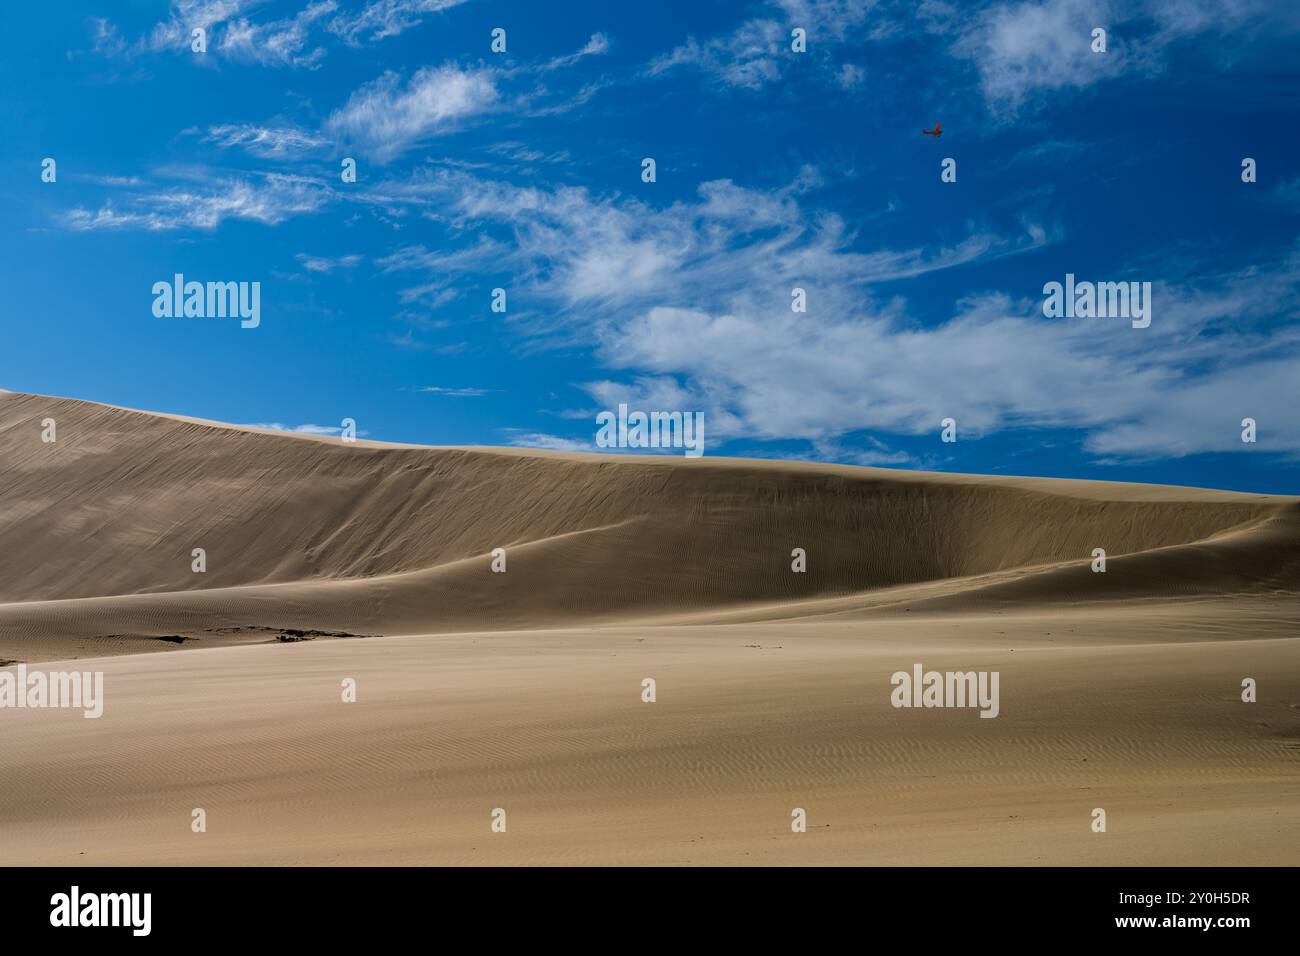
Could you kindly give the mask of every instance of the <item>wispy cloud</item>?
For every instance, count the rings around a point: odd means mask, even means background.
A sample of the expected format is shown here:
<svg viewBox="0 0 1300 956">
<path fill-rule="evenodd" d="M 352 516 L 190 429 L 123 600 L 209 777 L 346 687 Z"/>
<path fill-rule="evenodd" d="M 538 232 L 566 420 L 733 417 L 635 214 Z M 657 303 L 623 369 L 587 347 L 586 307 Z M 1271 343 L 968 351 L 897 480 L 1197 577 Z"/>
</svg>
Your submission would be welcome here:
<svg viewBox="0 0 1300 956">
<path fill-rule="evenodd" d="M 357 44 L 364 40 L 371 42 L 398 35 L 406 30 L 419 25 L 427 18 L 463 4 L 468 0 L 372 0 L 357 12 L 348 11 L 342 12 L 330 22 L 330 29 L 348 43 Z"/>
<path fill-rule="evenodd" d="M 132 188 L 144 185 L 144 180 L 135 176 L 126 176 L 86 174 L 79 177 L 96 185 L 123 188 Z"/>
<path fill-rule="evenodd" d="M 319 0 L 310 4 L 293 17 L 260 23 L 255 23 L 246 18 L 232 20 L 222 34 L 218 49 L 233 58 L 266 65 L 316 68 L 326 56 L 325 47 L 310 44 L 310 34 L 313 27 L 338 8 L 336 0 Z"/>
<path fill-rule="evenodd" d="M 781 76 L 780 50 L 787 33 L 781 24 L 774 20 L 750 20 L 726 36 L 701 42 L 692 37 L 669 53 L 656 58 L 647 69 L 652 77 L 683 66 L 691 66 L 713 75 L 727 85 L 755 90 L 775 81 Z"/>
<path fill-rule="evenodd" d="M 492 389 L 473 387 L 452 388 L 437 386 L 425 386 L 415 389 L 420 392 L 449 397 L 482 397 L 497 390 Z"/>
<path fill-rule="evenodd" d="M 987 103 L 996 115 L 1014 116 L 1021 108 L 1042 103 L 1051 93 L 1084 89 L 1127 73 L 1150 76 L 1165 69 L 1167 50 L 1175 43 L 1214 30 L 1224 37 L 1247 26 L 1257 33 L 1291 34 L 1300 28 L 1300 16 L 1293 5 L 1270 3 L 1266 0 L 1144 0 L 1123 4 L 1113 0 L 1030 0 L 1026 2 L 994 3 L 972 18 L 960 19 L 943 14 L 943 4 L 929 4 L 932 30 L 955 35 L 950 53 L 975 65 Z M 1096 28 L 1107 30 L 1107 47 L 1104 54 L 1092 51 L 1092 31 Z"/>
<path fill-rule="evenodd" d="M 510 446 L 572 452 L 593 452 L 597 451 L 593 440 L 581 440 L 539 432 L 532 432 L 515 429 L 502 429 Z"/>
<path fill-rule="evenodd" d="M 1115 43 L 1103 54 L 1091 52 L 1092 28 L 1112 28 L 1117 10 L 1110 0 L 1048 0 L 1040 3 L 999 4 L 988 9 L 966 29 L 951 48 L 956 56 L 973 61 L 979 72 L 984 95 L 995 109 L 1014 112 L 1033 93 L 1083 87 L 1120 74 L 1137 54 L 1130 44 Z"/>
<path fill-rule="evenodd" d="M 1300 208 L 1300 177 L 1281 182 L 1270 194 L 1272 200 L 1281 205 Z"/>
<path fill-rule="evenodd" d="M 569 163 L 574 159 L 568 149 L 553 150 L 548 152 L 534 148 L 520 141 L 506 141 L 493 144 L 487 148 L 489 152 L 506 158 L 515 162 L 525 164 L 545 163 L 550 164 Z"/>
<path fill-rule="evenodd" d="M 1081 90 L 1128 73 L 1151 76 L 1165 69 L 1168 51 L 1176 43 L 1214 31 L 1224 36 L 1246 32 L 1234 42 L 1248 42 L 1252 35 L 1289 35 L 1300 29 L 1300 15 L 1294 5 L 1260 0 L 1055 0 L 1009 0 L 962 3 L 931 0 L 912 5 L 868 0 L 767 0 L 728 31 L 706 38 L 691 36 L 671 50 L 651 60 L 643 74 L 654 78 L 685 68 L 697 70 L 719 86 L 750 91 L 765 90 L 789 77 L 796 61 L 812 61 L 824 68 L 826 79 L 849 91 L 861 86 L 867 73 L 859 63 L 842 61 L 847 55 L 860 62 L 864 46 L 870 42 L 915 39 L 918 31 L 956 63 L 973 65 L 983 99 L 994 113 L 1007 118 L 1058 93 Z M 807 51 L 798 55 L 791 50 L 791 31 L 798 26 L 807 32 Z M 1109 33 L 1106 53 L 1092 52 L 1092 29 L 1103 28 Z M 944 64 L 927 56 L 923 62 L 931 75 L 944 71 Z M 964 86 L 955 76 L 948 86 Z"/>
<path fill-rule="evenodd" d="M 197 28 L 203 29 L 211 42 L 211 32 L 214 26 L 229 21 L 235 17 L 261 4 L 264 0 L 172 0 L 167 19 L 161 21 L 136 45 L 135 50 L 162 51 L 190 50 L 192 31 Z"/>
<path fill-rule="evenodd" d="M 372 0 L 359 7 L 334 0 L 311 0 L 293 15 L 263 20 L 270 7 L 267 0 L 170 0 L 167 16 L 134 42 L 126 40 L 112 22 L 102 16 L 90 20 L 94 52 L 108 57 L 132 57 L 169 52 L 190 52 L 194 29 L 204 30 L 209 55 L 268 66 L 313 69 L 319 67 L 327 55 L 327 44 L 334 42 L 357 46 L 393 37 L 469 0 Z"/>
<path fill-rule="evenodd" d="M 408 150 L 454 128 L 460 122 L 489 110 L 500 99 L 493 72 L 486 69 L 460 67 L 449 64 L 436 68 L 422 68 L 404 84 L 397 73 L 388 72 L 354 93 L 345 105 L 330 115 L 325 124 L 328 133 L 380 163 L 387 163 Z"/>
<path fill-rule="evenodd" d="M 869 20 L 876 6 L 875 0 L 774 0 L 761 7 L 763 14 L 744 21 L 728 33 L 701 41 L 692 36 L 673 50 L 654 59 L 647 67 L 647 75 L 657 76 L 681 67 L 694 67 L 726 86 L 759 90 L 779 80 L 797 55 L 791 48 L 791 31 L 797 27 L 805 31 L 809 50 L 827 53 L 851 40 L 860 43 L 870 33 Z M 861 79 L 855 68 L 850 67 L 846 73 L 841 66 L 836 75 L 841 85 L 852 86 Z"/>
<path fill-rule="evenodd" d="M 335 257 L 316 257 L 301 253 L 294 257 L 307 271 L 317 273 L 328 274 L 337 269 L 348 270 L 354 268 L 365 258 L 358 254 L 353 254 Z"/>
<path fill-rule="evenodd" d="M 123 37 L 115 25 L 105 17 L 92 17 L 89 21 L 92 43 L 92 51 L 99 56 L 113 58 L 126 56 L 129 52 L 131 46 Z"/>
<path fill-rule="evenodd" d="M 400 290 L 399 299 L 406 304 L 418 302 L 433 306 L 441 305 L 459 296 L 454 284 L 460 279 L 505 262 L 513 253 L 511 247 L 503 242 L 480 235 L 475 244 L 454 249 L 430 250 L 421 245 L 402 247 L 391 254 L 376 260 L 376 265 L 387 274 L 415 271 L 429 276 L 427 282 Z"/>
<path fill-rule="evenodd" d="M 343 428 L 339 426 L 330 426 L 307 423 L 296 425 L 289 425 L 278 422 L 268 423 L 245 423 L 242 427 L 261 429 L 308 435 L 327 436 L 341 435 Z M 367 436 L 370 432 L 359 430 L 355 433 L 360 437 Z"/>
<path fill-rule="evenodd" d="M 583 104 L 602 87 L 600 83 L 587 83 L 573 96 L 538 85 L 531 89 L 519 89 L 522 81 L 569 66 L 586 57 L 603 54 L 610 49 L 610 41 L 597 32 L 577 52 L 538 64 L 501 68 L 481 65 L 463 66 L 450 62 L 438 67 L 425 66 L 406 79 L 390 70 L 356 91 L 325 120 L 324 134 L 383 165 L 437 137 L 453 132 L 474 119 L 497 111 L 511 111 L 535 116 L 567 111 Z"/>
<path fill-rule="evenodd" d="M 210 126 L 203 140 L 225 148 L 239 147 L 258 157 L 280 159 L 296 158 L 306 153 L 322 149 L 329 144 L 329 140 L 315 133 L 291 125 L 270 126 L 245 123 Z"/>
<path fill-rule="evenodd" d="M 510 225 L 514 249 L 502 249 L 498 241 L 430 255 L 421 247 L 408 247 L 380 262 L 387 270 L 422 270 L 442 277 L 454 271 L 457 256 L 506 263 L 536 278 L 537 292 L 564 309 L 625 308 L 655 304 L 694 305 L 706 289 L 714 300 L 761 286 L 783 291 L 788 309 L 789 287 L 813 282 L 856 285 L 892 281 L 1036 248 L 1053 241 L 1054 232 L 1033 223 L 1008 237 L 988 230 L 975 231 L 947 246 L 856 251 L 857 237 L 841 217 L 829 212 L 802 210 L 797 197 L 811 171 L 784 188 L 768 191 L 747 189 L 724 179 L 701 183 L 696 200 L 659 208 L 627 197 L 598 197 L 580 188 L 522 188 L 456 171 L 437 171 L 379 188 L 392 201 L 428 202 L 463 229 L 491 222 Z"/>
<path fill-rule="evenodd" d="M 77 207 L 62 216 L 65 226 L 78 231 L 128 229 L 163 231 L 182 229 L 213 230 L 227 220 L 248 220 L 274 226 L 293 216 L 315 212 L 329 200 L 328 189 L 320 182 L 304 177 L 271 173 L 257 177 L 235 178 L 195 184 L 180 183 L 162 191 L 129 197 L 127 208 L 119 209 L 109 200 L 95 210 Z"/>
<path fill-rule="evenodd" d="M 611 42 L 608 36 L 599 32 L 592 35 L 586 44 L 574 53 L 553 58 L 541 67 L 542 72 L 569 67 L 589 56 L 599 56 L 607 54 L 611 48 Z"/>
<path fill-rule="evenodd" d="M 399 334 L 390 332 L 382 336 L 382 340 L 397 348 L 409 351 L 425 351 L 440 355 L 459 355 L 472 350 L 468 342 L 458 341 L 439 344 L 417 339 L 411 329 L 407 329 L 404 333 Z"/>
</svg>

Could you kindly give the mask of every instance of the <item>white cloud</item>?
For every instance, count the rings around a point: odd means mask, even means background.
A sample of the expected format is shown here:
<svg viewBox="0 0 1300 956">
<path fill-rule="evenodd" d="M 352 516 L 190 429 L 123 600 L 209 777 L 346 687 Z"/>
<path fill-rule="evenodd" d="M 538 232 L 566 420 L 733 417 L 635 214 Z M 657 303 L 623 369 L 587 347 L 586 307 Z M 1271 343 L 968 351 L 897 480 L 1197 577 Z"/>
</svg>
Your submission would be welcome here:
<svg viewBox="0 0 1300 956">
<path fill-rule="evenodd" d="M 875 0 L 774 0 L 765 6 L 769 13 L 744 21 L 730 33 L 701 42 L 692 37 L 669 53 L 652 60 L 647 69 L 648 75 L 658 75 L 682 66 L 695 67 L 728 86 L 758 90 L 778 80 L 794 56 L 820 54 L 845 43 L 867 39 L 869 18 L 876 4 Z M 809 54 L 794 54 L 791 49 L 791 29 L 800 27 L 806 30 Z M 838 80 L 843 83 L 845 74 L 841 73 Z"/>
<path fill-rule="evenodd" d="M 422 68 L 404 86 L 396 73 L 389 72 L 354 93 L 344 106 L 332 113 L 325 123 L 326 131 L 363 151 L 377 162 L 386 163 L 412 148 L 455 127 L 457 123 L 490 109 L 499 98 L 492 72 L 485 69 L 465 69 L 449 64 L 438 68 Z"/>
<path fill-rule="evenodd" d="M 1271 193 L 1271 198 L 1281 205 L 1293 207 L 1300 207 L 1300 177 L 1281 182 Z"/>
<path fill-rule="evenodd" d="M 436 14 L 460 5 L 467 0 L 372 0 L 358 9 L 335 0 L 311 0 L 293 15 L 271 20 L 255 19 L 270 6 L 269 0 L 170 0 L 167 17 L 134 43 L 126 42 L 112 23 L 103 17 L 90 19 L 95 52 L 107 56 L 131 56 L 145 53 L 190 52 L 193 29 L 202 28 L 207 36 L 209 55 L 220 54 L 239 61 L 294 68 L 316 68 L 327 54 L 322 41 L 332 37 L 354 46 L 397 35 Z"/>
<path fill-rule="evenodd" d="M 126 176 L 86 174 L 80 178 L 98 185 L 122 188 L 132 188 L 144 185 L 144 180 L 134 176 Z"/>
<path fill-rule="evenodd" d="M 316 257 L 301 253 L 294 257 L 307 271 L 325 274 L 331 273 L 336 269 L 352 269 L 363 260 L 363 255 L 353 254 L 336 257 Z"/>
<path fill-rule="evenodd" d="M 481 397 L 496 390 L 491 389 L 472 387 L 451 388 L 438 386 L 423 386 L 416 390 L 420 392 L 439 395 L 447 397 Z"/>
<path fill-rule="evenodd" d="M 128 210 L 118 211 L 109 200 L 95 212 L 79 206 L 63 216 L 63 221 L 70 228 L 81 231 L 130 228 L 163 231 L 186 228 L 212 230 L 228 219 L 254 221 L 273 226 L 293 216 L 315 212 L 328 201 L 329 193 L 323 185 L 307 178 L 280 174 L 267 174 L 258 179 L 234 179 L 191 185 L 177 185 L 165 191 L 134 197 Z"/>
<path fill-rule="evenodd" d="M 949 246 L 895 250 L 853 251 L 856 238 L 837 214 L 802 211 L 797 199 L 809 176 L 804 175 L 784 189 L 768 192 L 746 189 L 724 179 L 700 184 L 696 203 L 679 202 L 660 209 L 634 199 L 597 198 L 584 189 L 562 188 L 551 191 L 483 180 L 465 173 L 441 171 L 420 175 L 402 186 L 381 186 L 382 196 L 433 203 L 456 226 L 470 229 L 489 221 L 510 225 L 517 271 L 537 277 L 538 292 L 569 310 L 626 309 L 660 304 L 692 308 L 705 288 L 716 301 L 761 285 L 783 294 L 788 309 L 790 287 L 808 282 L 856 286 L 905 278 L 1024 251 L 1052 242 L 1053 234 L 1031 223 L 1020 235 L 1010 237 L 976 230 Z M 441 250 L 431 262 L 417 248 L 405 250 L 381 262 L 388 269 L 421 269 L 438 276 L 453 274 L 457 261 Z M 469 262 L 504 262 L 508 250 L 481 240 L 478 247 L 466 247 L 454 256 L 472 256 Z"/>
<path fill-rule="evenodd" d="M 1143 13 L 1155 22 L 1162 40 L 1166 41 L 1211 30 L 1234 30 L 1252 22 L 1269 29 L 1288 26 L 1294 28 L 1300 25 L 1300 10 L 1293 4 L 1277 3 L 1272 0 L 1147 0 Z"/>
<path fill-rule="evenodd" d="M 92 17 L 90 21 L 93 44 L 93 52 L 106 57 L 116 57 L 126 55 L 129 51 L 129 45 L 122 37 L 114 24 L 106 18 L 100 17 Z"/>
<path fill-rule="evenodd" d="M 608 53 L 611 48 L 611 43 L 608 37 L 602 33 L 594 33 L 586 44 L 575 53 L 554 58 L 540 68 L 545 71 L 568 67 L 589 56 L 599 56 Z"/>
<path fill-rule="evenodd" d="M 467 0 L 372 0 L 359 11 L 344 11 L 331 21 L 330 29 L 348 43 L 356 44 L 365 39 L 371 42 L 400 34 L 411 27 L 418 26 L 425 18 L 460 5 Z"/>
<path fill-rule="evenodd" d="M 329 141 L 317 134 L 292 126 L 266 126 L 245 123 L 210 126 L 203 141 L 214 143 L 222 148 L 241 147 L 254 155 L 266 158 L 290 158 L 329 146 Z"/>
<path fill-rule="evenodd" d="M 265 0 L 172 0 L 167 19 L 156 24 L 150 34 L 141 41 L 140 48 L 156 52 L 166 50 L 190 50 L 193 29 L 201 28 L 207 33 L 210 50 L 213 27 L 228 21 L 242 13 L 261 4 Z"/>
<path fill-rule="evenodd" d="M 293 17 L 285 19 L 256 24 L 245 18 L 231 21 L 222 35 L 218 49 L 232 58 L 274 66 L 317 67 L 325 55 L 325 48 L 318 46 L 309 48 L 309 35 L 314 25 L 338 8 L 337 0 L 319 0 L 310 4 Z"/>
<path fill-rule="evenodd" d="M 247 423 L 239 427 L 252 428 L 302 434 L 324 436 L 340 435 L 342 431 L 342 426 L 327 426 L 308 423 L 297 425 L 289 425 L 278 422 L 268 423 Z M 355 433 L 360 437 L 368 436 L 369 432 L 360 430 Z"/>
<path fill-rule="evenodd" d="M 1000 4 L 985 10 L 953 46 L 954 53 L 977 64 L 985 97 L 996 109 L 1015 111 L 1033 92 L 1085 87 L 1122 72 L 1132 55 L 1132 47 L 1118 42 L 1109 44 L 1105 54 L 1091 52 L 1091 32 L 1094 27 L 1112 28 L 1117 10 L 1109 0 L 1047 0 L 1041 3 Z"/>
<path fill-rule="evenodd" d="M 820 440 L 812 443 L 815 456 L 818 460 L 840 462 L 870 467 L 888 467 L 913 466 L 917 464 L 917 459 L 905 452 L 892 450 L 884 442 L 869 436 L 864 440 L 868 447 L 862 448 L 855 445 L 837 440 Z M 806 456 L 791 456 L 799 459 Z"/>
<path fill-rule="evenodd" d="M 399 295 L 403 303 L 421 302 L 433 305 L 441 305 L 455 297 L 454 284 L 458 279 L 484 269 L 493 268 L 511 255 L 511 248 L 504 243 L 481 236 L 474 245 L 452 250 L 431 251 L 422 246 L 409 246 L 400 248 L 391 254 L 376 260 L 376 265 L 385 272 L 419 271 L 431 277 L 427 283 L 404 289 Z"/>
<path fill-rule="evenodd" d="M 577 440 L 540 432 L 527 432 L 514 429 L 505 429 L 510 446 L 574 452 L 597 452 L 594 441 Z M 596 428 L 593 424 L 593 435 Z"/>
<path fill-rule="evenodd" d="M 540 162 L 550 164 L 571 163 L 574 159 L 568 150 L 558 150 L 547 152 L 530 147 L 522 142 L 514 141 L 507 141 L 494 144 L 488 147 L 488 151 L 494 154 L 502 156 L 519 163 L 531 164 Z"/>
<path fill-rule="evenodd" d="M 951 53 L 976 65 L 985 99 L 995 113 L 1010 115 L 1056 91 L 1085 88 L 1128 72 L 1153 74 L 1163 70 L 1167 49 L 1175 42 L 1212 31 L 1224 37 L 1236 31 L 1290 33 L 1300 28 L 1300 14 L 1294 4 L 1276 4 L 1263 0 L 1153 0 L 1124 4 L 1111 0 L 1035 0 L 993 4 L 975 17 L 960 22 L 936 13 L 931 17 L 935 32 L 957 32 Z M 1099 27 L 1107 30 L 1107 52 L 1091 52 L 1092 30 Z"/>
<path fill-rule="evenodd" d="M 837 75 L 837 80 L 840 86 L 845 89 L 855 89 L 865 81 L 865 71 L 861 66 L 847 63 L 842 65 Z"/>
<path fill-rule="evenodd" d="M 781 49 L 788 34 L 777 21 L 764 19 L 747 21 L 730 34 L 701 43 L 692 37 L 669 53 L 654 60 L 647 69 L 650 75 L 659 75 L 680 66 L 692 66 L 719 79 L 728 86 L 757 90 L 779 78 Z"/>
</svg>

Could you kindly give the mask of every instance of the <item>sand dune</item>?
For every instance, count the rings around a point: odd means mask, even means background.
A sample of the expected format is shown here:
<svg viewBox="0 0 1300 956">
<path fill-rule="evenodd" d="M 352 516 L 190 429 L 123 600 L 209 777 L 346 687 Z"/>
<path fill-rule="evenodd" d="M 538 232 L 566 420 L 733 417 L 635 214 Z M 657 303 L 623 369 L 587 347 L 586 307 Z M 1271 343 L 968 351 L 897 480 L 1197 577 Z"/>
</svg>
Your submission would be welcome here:
<svg viewBox="0 0 1300 956">
<path fill-rule="evenodd" d="M 96 721 L 67 710 L 0 710 L 0 863 L 646 863 L 1287 864 L 1300 859 L 1300 499 L 1185 488 L 919 473 L 780 462 L 564 454 L 505 449 L 429 448 L 293 436 L 56 398 L 0 392 L 0 659 L 104 671 L 106 712 Z M 1001 714 L 991 721 L 968 709 L 895 709 L 889 676 L 920 662 L 937 669 L 996 670 L 1002 675 Z M 494 807 L 509 811 L 508 832 L 489 832 Z M 1107 834 L 1090 831 L 1093 807 L 1111 815 Z M 808 810 L 808 832 L 791 833 L 792 808 Z M 491 549 L 506 548 L 508 572 L 491 573 Z M 1258 703 L 1240 700 L 1242 678 L 1258 680 Z M 790 572 L 794 547 L 807 549 L 808 573 Z M 207 810 L 208 832 L 190 832 L 193 808 Z M 357 680 L 358 702 L 341 702 L 340 682 Z M 39 440 L 44 418 L 57 421 L 58 442 Z M 206 549 L 208 571 L 190 570 L 194 547 Z M 1096 547 L 1107 550 L 1106 574 L 1089 569 Z M 657 680 L 657 701 L 641 701 L 643 678 Z"/>
<path fill-rule="evenodd" d="M 68 400 L 5 393 L 0 402 L 0 658 L 35 659 L 158 649 L 159 635 L 193 638 L 168 647 L 205 647 L 265 638 L 263 629 L 300 628 L 389 635 L 506 627 L 545 627 L 726 613 L 758 604 L 783 604 L 788 615 L 835 597 L 875 607 L 887 589 L 944 582 L 922 590 L 934 608 L 1191 595 L 1295 593 L 1300 586 L 1300 500 L 1169 487 L 932 474 L 792 463 L 393 446 L 267 433 Z M 1111 572 L 1090 573 L 1092 549 L 1105 548 Z M 506 548 L 507 574 L 489 572 L 492 549 Z M 808 573 L 791 573 L 791 550 L 808 551 Z M 39 441 L 44 418 L 57 421 L 57 443 Z M 206 551 L 207 572 L 191 571 L 192 549 Z"/>
</svg>

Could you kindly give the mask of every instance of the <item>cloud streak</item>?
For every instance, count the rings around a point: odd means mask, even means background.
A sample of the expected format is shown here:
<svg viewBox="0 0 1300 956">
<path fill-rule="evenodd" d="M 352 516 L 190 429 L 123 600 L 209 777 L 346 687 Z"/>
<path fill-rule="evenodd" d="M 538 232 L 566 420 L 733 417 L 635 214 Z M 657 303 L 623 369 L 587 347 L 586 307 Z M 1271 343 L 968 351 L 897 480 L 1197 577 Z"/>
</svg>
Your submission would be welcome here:
<svg viewBox="0 0 1300 956">
<path fill-rule="evenodd" d="M 294 126 L 267 126 L 245 123 L 241 124 L 225 124 L 209 127 L 202 141 L 213 143 L 222 148 L 238 147 L 258 157 L 276 159 L 294 159 L 311 152 L 322 150 L 331 145 L 329 140 L 319 135 Z"/>
<path fill-rule="evenodd" d="M 486 69 L 458 67 L 449 63 L 441 67 L 420 69 L 404 84 L 398 74 L 390 71 L 353 93 L 346 104 L 331 114 L 324 125 L 325 132 L 346 146 L 354 146 L 378 162 L 387 163 L 416 146 L 455 128 L 458 123 L 491 109 L 499 99 L 494 73 Z"/>
<path fill-rule="evenodd" d="M 468 0 L 371 0 L 358 12 L 342 12 L 330 22 L 329 29 L 349 44 L 357 45 L 364 41 L 372 42 L 399 35 L 406 30 L 419 25 L 427 18 L 461 5 Z"/>
<path fill-rule="evenodd" d="M 158 232 L 185 229 L 212 231 L 228 220 L 246 220 L 274 226 L 294 216 L 316 212 L 329 200 L 329 191 L 320 182 L 303 177 L 271 173 L 259 177 L 235 178 L 195 184 L 179 184 L 167 189 L 129 198 L 127 208 L 119 209 L 109 200 L 95 210 L 77 207 L 62 216 L 63 224 L 76 231 L 139 229 Z"/>
</svg>

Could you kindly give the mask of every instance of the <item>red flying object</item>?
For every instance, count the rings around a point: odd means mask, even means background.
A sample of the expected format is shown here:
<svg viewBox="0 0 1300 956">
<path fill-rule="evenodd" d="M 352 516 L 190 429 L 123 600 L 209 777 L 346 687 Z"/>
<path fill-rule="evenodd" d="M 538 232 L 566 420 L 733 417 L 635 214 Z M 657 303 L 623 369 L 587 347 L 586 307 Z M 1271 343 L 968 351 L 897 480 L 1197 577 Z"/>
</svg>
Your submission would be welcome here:
<svg viewBox="0 0 1300 956">
<path fill-rule="evenodd" d="M 942 135 L 941 125 L 937 122 L 936 123 L 933 130 L 923 130 L 921 131 L 923 135 L 929 135 L 937 138 Z"/>
</svg>

